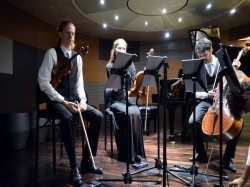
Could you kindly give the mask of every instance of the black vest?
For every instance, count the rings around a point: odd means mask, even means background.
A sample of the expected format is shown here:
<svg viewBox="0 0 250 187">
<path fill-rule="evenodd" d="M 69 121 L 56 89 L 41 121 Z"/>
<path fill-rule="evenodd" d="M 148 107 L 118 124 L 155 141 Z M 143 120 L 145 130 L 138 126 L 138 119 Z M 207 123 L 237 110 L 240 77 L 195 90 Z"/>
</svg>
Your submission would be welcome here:
<svg viewBox="0 0 250 187">
<path fill-rule="evenodd" d="M 61 81 L 56 89 L 58 93 L 62 95 L 65 99 L 65 100 L 72 101 L 79 100 L 79 98 L 77 94 L 76 84 L 77 82 L 77 75 L 78 71 L 77 62 L 77 58 L 74 58 L 71 62 L 73 63 L 73 67 L 70 73 L 70 74 L 67 75 L 62 77 Z M 57 56 L 58 61 L 65 56 L 61 48 L 59 47 L 55 47 L 54 49 L 56 50 Z M 77 53 L 74 51 L 72 51 L 72 56 Z"/>
</svg>

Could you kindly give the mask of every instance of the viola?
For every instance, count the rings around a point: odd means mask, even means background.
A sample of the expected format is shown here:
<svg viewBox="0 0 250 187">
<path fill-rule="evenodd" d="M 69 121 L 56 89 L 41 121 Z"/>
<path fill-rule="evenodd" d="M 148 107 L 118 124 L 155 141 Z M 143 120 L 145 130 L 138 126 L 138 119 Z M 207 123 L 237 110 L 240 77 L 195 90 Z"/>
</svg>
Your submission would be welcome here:
<svg viewBox="0 0 250 187">
<path fill-rule="evenodd" d="M 85 47 L 81 47 L 79 51 L 70 58 L 64 57 L 60 59 L 57 63 L 57 65 L 53 68 L 52 75 L 51 83 L 54 88 L 56 88 L 58 87 L 60 83 L 62 78 L 70 73 L 73 67 L 73 65 L 72 60 L 78 56 L 80 54 L 86 55 L 84 54 L 88 53 L 88 46 Z"/>
</svg>

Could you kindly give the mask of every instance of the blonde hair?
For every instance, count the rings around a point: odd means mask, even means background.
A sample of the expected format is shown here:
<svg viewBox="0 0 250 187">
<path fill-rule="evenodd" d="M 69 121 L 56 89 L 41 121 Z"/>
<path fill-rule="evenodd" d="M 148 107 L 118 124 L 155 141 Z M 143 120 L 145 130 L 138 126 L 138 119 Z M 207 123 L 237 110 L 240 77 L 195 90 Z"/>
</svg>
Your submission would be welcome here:
<svg viewBox="0 0 250 187">
<path fill-rule="evenodd" d="M 110 58 L 108 62 L 109 63 L 113 63 L 113 62 L 115 58 L 116 53 L 115 52 L 115 48 L 121 43 L 125 43 L 126 45 L 126 49 L 127 47 L 127 43 L 123 38 L 120 38 L 116 39 L 113 43 L 113 47 L 110 53 Z"/>
</svg>

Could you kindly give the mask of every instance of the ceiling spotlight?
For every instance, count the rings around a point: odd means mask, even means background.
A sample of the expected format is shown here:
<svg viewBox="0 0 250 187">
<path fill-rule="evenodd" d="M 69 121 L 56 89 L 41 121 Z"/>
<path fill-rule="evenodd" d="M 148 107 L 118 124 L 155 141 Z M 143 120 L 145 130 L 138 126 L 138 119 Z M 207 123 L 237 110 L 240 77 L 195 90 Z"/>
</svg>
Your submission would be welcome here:
<svg viewBox="0 0 250 187">
<path fill-rule="evenodd" d="M 212 6 L 212 4 L 210 2 L 208 5 L 207 3 L 206 9 L 210 9 Z"/>
<path fill-rule="evenodd" d="M 165 34 L 165 38 L 169 38 L 170 37 L 170 33 L 168 32 L 166 33 Z"/>
<path fill-rule="evenodd" d="M 148 21 L 145 21 L 144 25 L 147 26 L 148 26 Z"/>
<path fill-rule="evenodd" d="M 105 4 L 105 0 L 100 0 L 100 4 L 103 5 Z"/>
<path fill-rule="evenodd" d="M 234 14 L 236 11 L 236 9 L 234 8 L 230 10 L 230 14 Z"/>
<path fill-rule="evenodd" d="M 167 10 L 165 8 L 162 10 L 162 14 L 166 14 Z"/>
<path fill-rule="evenodd" d="M 119 16 L 118 15 L 114 15 L 116 16 L 114 17 L 117 22 L 119 20 Z"/>
<path fill-rule="evenodd" d="M 180 17 L 179 19 L 178 17 L 178 22 L 182 22 L 182 17 Z"/>
<path fill-rule="evenodd" d="M 107 28 L 107 24 L 105 23 L 104 22 L 102 26 L 104 29 Z"/>
</svg>

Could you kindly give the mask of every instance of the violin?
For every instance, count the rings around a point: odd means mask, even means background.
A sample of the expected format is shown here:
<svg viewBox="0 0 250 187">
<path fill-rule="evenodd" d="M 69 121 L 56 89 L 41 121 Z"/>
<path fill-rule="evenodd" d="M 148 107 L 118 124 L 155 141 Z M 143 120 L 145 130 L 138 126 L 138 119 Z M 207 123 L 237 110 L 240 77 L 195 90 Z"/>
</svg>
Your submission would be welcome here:
<svg viewBox="0 0 250 187">
<path fill-rule="evenodd" d="M 84 47 L 81 47 L 79 51 L 70 58 L 64 57 L 60 59 L 57 63 L 57 65 L 53 68 L 52 73 L 52 78 L 50 83 L 51 83 L 54 88 L 56 88 L 58 87 L 60 83 L 62 78 L 70 73 L 73 67 L 73 65 L 72 60 L 80 54 L 86 55 L 84 54 L 88 53 L 88 46 Z"/>
<path fill-rule="evenodd" d="M 204 117 L 202 123 L 202 130 L 205 134 L 209 135 L 213 135 L 217 136 L 220 135 L 220 122 L 219 120 L 221 116 L 220 115 L 219 107 L 220 103 L 221 102 L 219 98 L 220 94 L 219 93 L 219 89 L 218 84 L 212 106 L 209 108 Z M 226 103 L 227 103 L 225 96 L 223 96 L 222 117 L 222 133 L 224 140 L 228 141 L 232 139 L 239 133 L 242 128 L 243 120 L 242 118 L 238 119 L 236 119 L 232 116 L 228 107 Z M 240 82 L 246 81 L 249 82 L 250 78 L 245 75 L 242 71 L 238 70 L 235 69 L 236 74 L 239 81 Z M 249 49 L 250 48 L 246 45 L 240 52 L 235 61 L 236 62 L 238 62 L 242 55 L 245 55 L 246 53 Z"/>
</svg>

